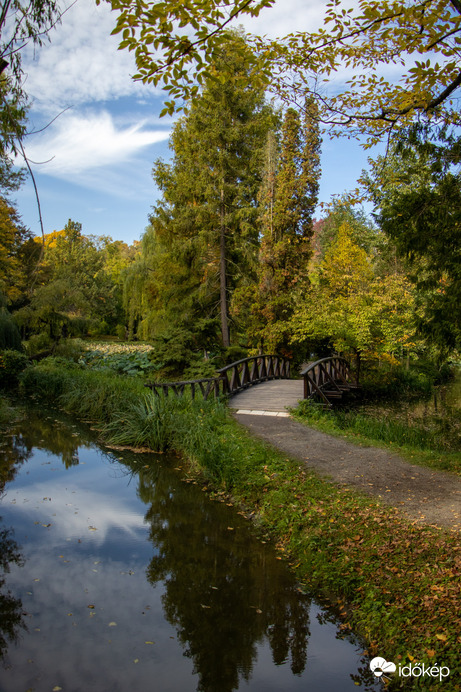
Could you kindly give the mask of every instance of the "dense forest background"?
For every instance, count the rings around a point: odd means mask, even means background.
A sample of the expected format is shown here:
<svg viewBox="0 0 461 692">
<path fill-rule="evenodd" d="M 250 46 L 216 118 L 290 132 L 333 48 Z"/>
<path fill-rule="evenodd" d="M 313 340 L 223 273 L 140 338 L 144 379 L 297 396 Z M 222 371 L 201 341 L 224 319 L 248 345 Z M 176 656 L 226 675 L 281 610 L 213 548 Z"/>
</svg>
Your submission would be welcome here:
<svg viewBox="0 0 461 692">
<path fill-rule="evenodd" d="M 23 351 L 33 359 L 56 351 L 68 338 L 102 337 L 151 342 L 150 360 L 162 378 L 208 376 L 225 363 L 256 352 L 273 352 L 294 356 L 296 364 L 337 351 L 353 359 L 357 372 L 364 365 L 407 365 L 418 358 L 438 364 L 456 357 L 460 342 L 459 299 L 461 295 L 459 137 L 447 124 L 410 123 L 390 137 L 387 155 L 376 159 L 362 176 L 360 193 L 338 195 L 318 218 L 317 199 L 321 168 L 321 122 L 317 100 L 308 94 L 299 108 L 277 108 L 268 100 L 266 85 L 260 79 L 244 35 L 229 31 L 222 40 L 201 88 L 173 128 L 170 140 L 171 160 L 153 162 L 153 178 L 162 195 L 151 211 L 148 225 L 140 241 L 130 245 L 104 237 L 86 236 L 78 220 L 69 220 L 64 228 L 35 237 L 23 226 L 13 198 L 23 178 L 4 151 L 0 180 L 0 349 Z M 369 218 L 356 203 L 359 197 L 373 203 L 374 213 Z"/>
</svg>

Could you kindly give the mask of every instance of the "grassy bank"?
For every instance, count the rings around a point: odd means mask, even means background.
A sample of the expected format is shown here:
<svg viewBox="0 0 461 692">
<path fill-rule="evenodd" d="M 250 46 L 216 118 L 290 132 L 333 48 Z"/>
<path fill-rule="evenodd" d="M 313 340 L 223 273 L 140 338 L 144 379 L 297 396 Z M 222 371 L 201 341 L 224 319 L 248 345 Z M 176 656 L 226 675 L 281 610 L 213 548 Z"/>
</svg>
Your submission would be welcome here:
<svg viewBox="0 0 461 692">
<path fill-rule="evenodd" d="M 44 363 L 26 371 L 23 377 L 23 391 L 32 396 L 42 396 L 83 418 L 97 420 L 106 440 L 114 444 L 149 447 L 155 450 L 175 449 L 184 455 L 189 473 L 205 480 L 214 493 L 230 493 L 235 501 L 245 507 L 259 527 L 271 532 L 279 550 L 287 559 L 306 588 L 327 600 L 341 613 L 345 629 L 350 627 L 367 640 L 369 653 L 402 663 L 410 661 L 449 667 L 452 675 L 442 683 L 445 690 L 459 690 L 461 629 L 461 554 L 456 535 L 410 524 L 402 519 L 398 513 L 354 492 L 339 489 L 318 477 L 295 461 L 255 440 L 231 418 L 223 404 L 182 399 L 156 399 L 135 380 L 73 368 L 64 369 Z M 415 682 L 414 689 L 439 690 L 441 682 L 426 677 L 424 682 Z"/>
<path fill-rule="evenodd" d="M 344 438 L 363 445 L 379 445 L 384 446 L 400 454 L 412 463 L 452 472 L 461 475 L 461 441 L 460 437 L 461 421 L 459 413 L 450 418 L 442 416 L 433 416 L 428 420 L 423 420 L 416 417 L 409 417 L 401 421 L 392 410 L 378 409 L 364 412 L 360 410 L 343 410 L 339 409 L 327 410 L 320 405 L 307 401 L 302 401 L 293 413 L 296 419 L 324 432 Z"/>
</svg>

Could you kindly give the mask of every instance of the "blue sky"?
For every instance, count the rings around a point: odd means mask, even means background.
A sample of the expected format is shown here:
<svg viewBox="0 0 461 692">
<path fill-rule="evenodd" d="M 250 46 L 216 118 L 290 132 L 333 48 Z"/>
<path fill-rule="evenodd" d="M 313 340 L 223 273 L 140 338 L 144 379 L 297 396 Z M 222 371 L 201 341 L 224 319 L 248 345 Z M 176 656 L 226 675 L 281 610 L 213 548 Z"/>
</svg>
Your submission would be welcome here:
<svg viewBox="0 0 461 692">
<path fill-rule="evenodd" d="M 140 238 L 147 224 L 148 215 L 159 194 L 151 177 L 152 164 L 158 157 L 169 158 L 168 138 L 172 123 L 168 118 L 159 119 L 163 96 L 160 91 L 132 80 L 131 75 L 136 71 L 133 57 L 129 52 L 117 50 L 118 39 L 109 35 L 116 21 L 107 4 L 96 6 L 94 0 L 77 0 L 51 35 L 51 43 L 24 56 L 27 78 L 25 87 L 31 98 L 30 128 L 32 132 L 50 124 L 42 133 L 30 135 L 26 141 L 26 152 L 31 161 L 39 190 L 45 232 L 62 229 L 69 218 L 82 223 L 84 234 L 107 235 L 130 243 Z M 322 153 L 322 174 L 319 201 L 327 204 L 333 195 L 355 187 L 357 178 L 367 162 L 370 151 L 365 152 L 358 143 L 344 138 L 331 140 L 325 136 Z M 257 20 L 248 19 L 245 29 L 275 36 L 302 28 L 314 29 L 320 24 L 326 0 L 278 0 L 274 8 L 265 10 Z M 32 185 L 29 180 L 15 196 L 23 222 L 36 234 L 40 234 L 39 217 Z"/>
</svg>

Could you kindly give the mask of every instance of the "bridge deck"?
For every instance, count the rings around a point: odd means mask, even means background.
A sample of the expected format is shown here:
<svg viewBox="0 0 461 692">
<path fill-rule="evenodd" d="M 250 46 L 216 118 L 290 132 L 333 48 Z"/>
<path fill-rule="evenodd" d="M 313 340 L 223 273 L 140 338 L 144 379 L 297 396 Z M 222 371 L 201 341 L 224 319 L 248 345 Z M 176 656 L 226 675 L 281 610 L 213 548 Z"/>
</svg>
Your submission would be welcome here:
<svg viewBox="0 0 461 692">
<path fill-rule="evenodd" d="M 233 409 L 237 409 L 237 413 L 241 413 L 257 415 L 265 415 L 288 416 L 287 408 L 296 406 L 299 400 L 303 398 L 303 379 L 297 380 L 273 380 L 252 386 L 247 389 L 232 396 L 229 400 L 229 406 Z"/>
</svg>

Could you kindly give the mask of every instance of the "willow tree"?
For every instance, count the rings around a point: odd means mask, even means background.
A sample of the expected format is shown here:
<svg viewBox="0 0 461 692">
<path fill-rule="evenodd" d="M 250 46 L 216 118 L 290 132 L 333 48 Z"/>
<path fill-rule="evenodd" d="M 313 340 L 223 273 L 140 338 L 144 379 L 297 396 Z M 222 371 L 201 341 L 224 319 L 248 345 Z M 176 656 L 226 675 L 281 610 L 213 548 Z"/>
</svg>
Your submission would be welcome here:
<svg viewBox="0 0 461 692">
<path fill-rule="evenodd" d="M 23 151 L 22 139 L 26 133 L 28 98 L 26 91 L 27 76 L 24 71 L 22 63 L 22 54 L 26 46 L 41 47 L 49 38 L 49 34 L 61 19 L 61 10 L 56 0 L 0 0 L 0 182 L 3 188 L 3 179 L 10 174 L 15 175 L 11 168 L 11 162 L 18 151 Z"/>
<path fill-rule="evenodd" d="M 192 102 L 188 113 L 175 124 L 169 144 L 174 156 L 169 164 L 158 160 L 154 167 L 154 179 L 163 195 L 152 213 L 149 233 L 155 235 L 155 248 L 152 268 L 155 274 L 156 296 L 173 321 L 183 318 L 190 322 L 199 317 L 219 317 L 223 347 L 230 346 L 229 300 L 235 288 L 246 275 L 254 271 L 258 242 L 257 219 L 257 195 L 261 179 L 260 175 L 262 150 L 268 132 L 276 118 L 265 102 L 264 89 L 255 83 L 245 42 L 238 34 L 229 34 L 199 97 Z"/>
</svg>

